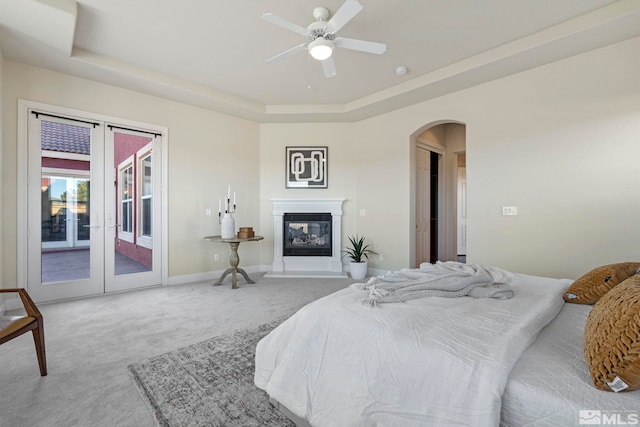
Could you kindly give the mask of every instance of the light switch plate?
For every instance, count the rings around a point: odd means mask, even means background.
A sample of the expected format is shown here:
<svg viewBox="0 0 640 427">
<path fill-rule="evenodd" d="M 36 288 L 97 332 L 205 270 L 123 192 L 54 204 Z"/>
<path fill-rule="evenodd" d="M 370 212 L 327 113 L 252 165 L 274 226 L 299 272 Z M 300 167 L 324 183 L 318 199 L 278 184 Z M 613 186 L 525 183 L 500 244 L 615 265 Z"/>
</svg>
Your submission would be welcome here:
<svg viewBox="0 0 640 427">
<path fill-rule="evenodd" d="M 518 215 L 518 207 L 516 206 L 503 206 L 502 209 L 502 215 L 505 216 L 513 216 Z"/>
</svg>

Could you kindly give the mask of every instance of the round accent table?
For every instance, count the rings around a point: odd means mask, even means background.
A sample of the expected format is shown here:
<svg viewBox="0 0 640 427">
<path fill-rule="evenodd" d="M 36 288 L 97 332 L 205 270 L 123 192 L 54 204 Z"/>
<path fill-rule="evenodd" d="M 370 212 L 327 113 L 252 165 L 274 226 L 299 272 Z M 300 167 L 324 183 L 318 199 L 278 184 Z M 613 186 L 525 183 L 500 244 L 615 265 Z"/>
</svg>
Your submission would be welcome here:
<svg viewBox="0 0 640 427">
<path fill-rule="evenodd" d="M 256 236 L 249 238 L 234 238 L 224 239 L 218 235 L 216 236 L 208 236 L 204 237 L 204 240 L 214 242 L 225 243 L 229 244 L 231 252 L 229 260 L 230 266 L 221 276 L 218 281 L 213 284 L 213 286 L 221 285 L 226 276 L 231 273 L 232 275 L 232 289 L 237 289 L 237 273 L 240 273 L 249 284 L 254 284 L 255 282 L 251 280 L 245 271 L 238 267 L 239 263 L 238 248 L 241 242 L 259 241 L 263 239 L 263 236 Z"/>
</svg>

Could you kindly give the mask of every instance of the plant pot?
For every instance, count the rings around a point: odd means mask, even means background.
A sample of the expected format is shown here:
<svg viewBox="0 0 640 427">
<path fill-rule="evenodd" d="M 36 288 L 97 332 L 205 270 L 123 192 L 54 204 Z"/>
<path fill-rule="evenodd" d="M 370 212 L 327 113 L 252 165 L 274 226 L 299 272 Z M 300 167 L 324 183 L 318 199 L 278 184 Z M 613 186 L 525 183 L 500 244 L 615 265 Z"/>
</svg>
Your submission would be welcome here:
<svg viewBox="0 0 640 427">
<path fill-rule="evenodd" d="M 367 261 L 357 262 L 350 261 L 350 270 L 352 279 L 360 280 L 365 278 L 367 274 Z"/>
</svg>

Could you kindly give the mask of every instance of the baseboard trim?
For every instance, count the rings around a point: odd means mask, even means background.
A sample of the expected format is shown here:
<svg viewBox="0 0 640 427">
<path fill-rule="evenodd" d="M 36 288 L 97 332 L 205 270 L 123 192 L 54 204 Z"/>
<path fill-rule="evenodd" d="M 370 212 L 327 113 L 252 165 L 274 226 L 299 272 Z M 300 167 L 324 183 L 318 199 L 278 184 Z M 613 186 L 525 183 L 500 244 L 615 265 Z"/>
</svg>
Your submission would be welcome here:
<svg viewBox="0 0 640 427">
<path fill-rule="evenodd" d="M 348 278 L 348 274 L 345 272 L 339 272 L 317 271 L 294 271 L 276 272 L 270 271 L 265 274 L 264 277 L 281 278 L 339 278 L 341 279 Z"/>
</svg>

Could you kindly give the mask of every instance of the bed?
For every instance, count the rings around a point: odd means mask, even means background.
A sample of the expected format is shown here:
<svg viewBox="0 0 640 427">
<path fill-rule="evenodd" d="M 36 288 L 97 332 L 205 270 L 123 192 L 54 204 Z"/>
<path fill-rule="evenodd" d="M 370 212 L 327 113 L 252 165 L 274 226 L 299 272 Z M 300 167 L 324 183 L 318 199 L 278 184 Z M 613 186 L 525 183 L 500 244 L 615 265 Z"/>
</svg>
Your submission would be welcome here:
<svg viewBox="0 0 640 427">
<path fill-rule="evenodd" d="M 565 304 L 561 296 L 572 281 L 512 273 L 510 284 L 515 296 L 507 301 L 488 298 L 424 298 L 372 307 L 360 303 L 366 293 L 350 287 L 307 305 L 260 341 L 256 350 L 255 384 L 268 393 L 273 402 L 294 418 L 315 426 L 376 426 L 472 425 L 477 426 L 578 425 L 579 410 L 637 410 L 640 398 L 636 392 L 616 394 L 599 391 L 591 387 L 585 362 L 580 360 L 582 329 L 590 307 Z"/>
</svg>

